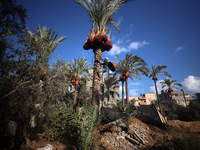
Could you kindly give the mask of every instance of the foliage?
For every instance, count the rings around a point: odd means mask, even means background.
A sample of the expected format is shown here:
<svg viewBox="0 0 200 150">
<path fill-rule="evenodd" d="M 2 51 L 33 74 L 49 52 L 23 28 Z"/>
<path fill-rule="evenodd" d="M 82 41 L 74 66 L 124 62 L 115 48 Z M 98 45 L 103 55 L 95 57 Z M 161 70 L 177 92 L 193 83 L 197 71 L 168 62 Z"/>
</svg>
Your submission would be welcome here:
<svg viewBox="0 0 200 150">
<path fill-rule="evenodd" d="M 124 117 L 124 120 L 128 126 L 130 122 L 130 117 L 136 115 L 137 112 L 137 108 L 135 106 L 135 100 L 132 100 L 129 104 L 125 104 L 123 107 L 123 105 L 120 101 L 117 105 L 112 105 L 112 107 L 118 110 L 122 113 Z"/>
<path fill-rule="evenodd" d="M 155 65 L 153 64 L 152 63 L 152 68 L 153 69 L 149 70 L 149 78 L 153 77 L 152 78 L 153 81 L 154 79 L 154 83 L 157 97 L 159 107 L 161 114 L 163 114 L 163 110 L 161 109 L 159 95 L 158 96 L 158 91 L 157 87 L 156 80 L 158 80 L 157 75 L 165 75 L 171 77 L 168 73 L 169 72 L 162 70 L 168 67 L 165 65 L 158 65 L 155 69 Z"/>
<path fill-rule="evenodd" d="M 25 27 L 26 22 L 27 14 L 26 15 L 27 10 L 23 8 L 23 6 L 16 3 L 15 0 L 2 0 L 0 4 L 0 39 L 1 39 L 9 35 L 16 35 L 20 36 L 19 35 L 24 32 L 23 31 Z"/>
<path fill-rule="evenodd" d="M 80 126 L 81 135 L 78 140 L 79 142 L 79 149 L 83 150 L 92 149 L 95 147 L 95 144 L 92 140 L 97 129 L 100 123 L 101 119 L 101 118 L 98 113 L 98 110 L 90 103 L 85 103 L 81 108 L 79 112 L 82 118 Z"/>
<path fill-rule="evenodd" d="M 72 68 L 71 69 L 74 74 L 75 77 L 77 74 L 80 75 L 86 72 L 88 72 L 89 68 L 90 70 L 89 65 L 91 65 L 91 63 L 88 63 L 87 59 L 84 57 L 83 57 L 79 59 L 79 56 L 76 60 L 76 58 L 72 59 Z"/>
<path fill-rule="evenodd" d="M 200 103 L 194 101 L 190 102 L 189 106 L 187 107 L 186 107 L 176 104 L 176 102 L 172 101 L 173 102 L 168 102 L 165 107 L 165 113 L 168 118 L 169 119 L 173 120 L 178 119 L 184 121 L 196 121 L 200 120 Z"/>
<path fill-rule="evenodd" d="M 60 102 L 56 104 L 54 109 L 55 109 L 51 117 L 51 122 L 47 128 L 46 131 L 46 136 L 51 139 L 56 140 L 62 139 L 63 140 L 68 138 L 68 141 L 70 136 L 74 133 L 78 133 L 78 129 L 80 125 L 80 121 L 81 119 L 79 115 L 77 110 L 72 107 L 74 106 L 70 103 L 69 103 Z"/>
<path fill-rule="evenodd" d="M 155 69 L 155 65 L 153 63 L 152 65 L 152 70 L 149 71 L 149 78 L 152 77 L 159 75 L 163 75 L 171 77 L 168 73 L 169 72 L 162 70 L 168 67 L 165 65 L 158 65 Z"/>
<path fill-rule="evenodd" d="M 119 59 L 119 61 L 116 65 L 117 67 L 116 74 L 120 74 L 121 75 L 120 80 L 122 76 L 124 80 L 122 81 L 126 81 L 126 96 L 127 100 L 126 103 L 128 103 L 129 102 L 128 97 L 129 99 L 128 90 L 128 78 L 130 77 L 133 82 L 134 82 L 133 76 L 141 80 L 140 73 L 147 76 L 149 71 L 146 67 L 147 64 L 146 63 L 144 60 L 136 55 L 130 54 L 126 54 L 125 58 L 122 61 L 117 54 L 115 57 Z M 123 87 L 122 88 L 123 90 Z"/>
<path fill-rule="evenodd" d="M 193 97 L 192 95 L 193 100 L 198 101 L 196 102 L 200 102 L 200 91 L 199 93 L 195 93 Z"/>
<path fill-rule="evenodd" d="M 77 101 L 78 89 L 81 85 L 85 85 L 87 80 L 90 79 L 89 69 L 92 69 L 88 66 L 92 64 L 90 62 L 89 64 L 85 57 L 83 57 L 80 59 L 79 60 L 79 56 L 76 60 L 76 58 L 72 59 L 72 64 L 69 76 L 70 76 L 71 80 L 70 78 L 71 86 L 75 87 L 74 88 L 74 103 L 73 103 L 75 107 L 77 105 Z M 89 74 L 82 75 L 87 72 Z"/>
<path fill-rule="evenodd" d="M 125 58 L 122 61 L 117 54 L 116 56 L 115 54 L 115 57 L 119 59 L 119 62 L 116 64 L 117 68 L 116 73 L 122 74 L 128 71 L 129 73 L 130 71 L 130 77 L 133 82 L 134 82 L 133 76 L 134 77 L 135 77 L 139 79 L 141 79 L 139 72 L 140 73 L 141 73 L 145 75 L 149 74 L 148 73 L 148 69 L 145 66 L 147 65 L 145 61 L 141 58 L 136 55 L 130 54 L 126 54 Z"/>
<path fill-rule="evenodd" d="M 118 9 L 130 0 L 98 0 L 97 2 L 95 1 L 87 0 L 87 2 L 84 1 L 86 0 L 74 0 L 78 3 L 85 8 L 89 15 L 92 20 L 92 22 L 96 23 L 96 27 L 99 28 L 99 33 L 102 34 L 105 32 L 105 27 L 108 23 L 113 25 L 119 32 L 119 27 L 117 25 L 113 20 L 108 18 L 115 13 Z"/>
<path fill-rule="evenodd" d="M 88 148 L 92 149 L 95 145 L 92 141 L 94 135 L 97 129 L 100 122 L 100 118 L 96 109 L 91 103 L 86 102 L 82 104 L 84 105 L 78 109 L 74 109 L 72 103 L 64 104 L 66 103 L 59 103 L 56 107 L 51 119 L 51 123 L 49 127 L 47 128 L 46 132 L 46 136 L 55 140 L 61 139 L 66 140 L 77 146 L 78 150 L 79 149 L 87 150 Z M 78 141 L 78 146 L 77 144 Z"/>
<path fill-rule="evenodd" d="M 177 104 L 175 104 L 177 103 L 173 101 L 171 102 L 170 102 L 166 105 L 165 110 L 165 114 L 167 115 L 168 119 L 173 120 L 179 119 L 178 118 L 178 117 L 180 113 L 184 108 L 185 107 Z"/>
<path fill-rule="evenodd" d="M 178 86 L 182 86 L 182 84 L 178 83 L 174 83 L 178 80 L 172 80 L 172 78 L 166 78 L 165 80 L 160 82 L 162 86 L 163 89 L 166 85 L 168 88 L 169 89 L 173 89 L 174 88 L 178 89 L 177 85 Z"/>
<path fill-rule="evenodd" d="M 154 104 L 157 109 L 159 107 L 158 102 L 158 100 L 153 100 L 152 99 L 151 104 Z"/>
<path fill-rule="evenodd" d="M 46 27 L 46 26 L 41 29 L 41 28 L 38 22 L 37 29 L 33 29 L 33 32 L 31 32 L 28 28 L 25 30 L 25 34 L 21 39 L 21 44 L 23 44 L 28 51 L 33 55 L 34 55 L 36 63 L 37 64 L 43 68 L 48 63 L 50 54 L 51 54 L 62 41 L 66 39 L 66 37 L 61 37 L 58 39 L 57 40 L 58 34 L 55 29 L 54 32 L 52 26 L 50 29 Z"/>
</svg>

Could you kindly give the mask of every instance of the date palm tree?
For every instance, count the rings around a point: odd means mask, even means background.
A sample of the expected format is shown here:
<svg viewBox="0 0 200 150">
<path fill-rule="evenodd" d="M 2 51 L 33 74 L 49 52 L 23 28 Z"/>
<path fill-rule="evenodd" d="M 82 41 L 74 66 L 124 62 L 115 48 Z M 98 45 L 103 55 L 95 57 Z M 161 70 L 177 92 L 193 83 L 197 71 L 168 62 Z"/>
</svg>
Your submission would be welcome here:
<svg viewBox="0 0 200 150">
<path fill-rule="evenodd" d="M 171 77 L 168 73 L 169 72 L 162 70 L 168 67 L 165 65 L 158 65 L 155 69 L 155 65 L 153 63 L 152 65 L 152 70 L 149 71 L 149 78 L 153 77 L 152 78 L 153 81 L 154 79 L 154 83 L 157 97 L 158 103 L 160 109 L 161 111 L 160 101 L 157 88 L 156 80 L 158 80 L 157 75 L 165 75 Z"/>
<path fill-rule="evenodd" d="M 116 73 L 120 74 L 119 82 L 120 80 L 122 83 L 122 101 L 123 107 L 125 103 L 124 96 L 124 87 L 125 77 L 123 73 L 124 73 L 124 65 L 122 61 L 118 61 L 120 62 L 116 63 L 116 67 L 117 69 Z"/>
<path fill-rule="evenodd" d="M 141 73 L 147 76 L 149 71 L 146 67 L 147 64 L 146 63 L 144 60 L 136 55 L 128 54 L 127 53 L 125 57 L 122 61 L 117 54 L 115 57 L 119 59 L 119 62 L 117 63 L 117 67 L 119 67 L 116 72 L 121 74 L 120 78 L 123 78 L 126 84 L 126 101 L 127 105 L 129 103 L 128 86 L 128 78 L 130 77 L 133 82 L 134 82 L 133 76 L 141 80 L 140 73 Z M 124 88 L 123 86 L 122 89 Z"/>
<path fill-rule="evenodd" d="M 106 29 L 106 24 L 112 24 L 119 32 L 119 28 L 117 25 L 113 20 L 111 16 L 122 6 L 130 0 L 98 0 L 97 2 L 94 0 L 95 1 L 89 0 L 75 0 L 76 2 L 85 8 L 89 15 L 93 23 L 92 30 L 89 34 L 91 36 L 88 36 L 86 41 L 83 47 L 86 50 L 93 49 L 93 52 L 95 56 L 94 64 L 93 77 L 93 86 L 92 97 L 93 103 L 96 107 L 97 106 L 99 105 L 100 87 L 100 80 L 99 82 L 97 73 L 101 67 L 100 62 L 102 56 L 102 52 L 107 51 L 108 51 L 112 48 L 112 44 L 110 40 L 110 35 L 109 33 L 110 29 Z"/>
<path fill-rule="evenodd" d="M 25 48 L 31 49 L 29 50 L 33 52 L 31 53 L 35 53 L 36 57 L 36 63 L 39 63 L 41 67 L 42 66 L 46 65 L 48 62 L 50 54 L 54 51 L 61 42 L 67 38 L 65 37 L 61 37 L 58 39 L 57 40 L 58 34 L 55 29 L 54 32 L 52 26 L 50 29 L 45 26 L 41 28 L 38 22 L 37 29 L 34 29 L 32 33 L 29 29 L 25 30 L 24 45 L 27 47 Z"/>
<path fill-rule="evenodd" d="M 85 57 L 82 57 L 80 60 L 78 56 L 77 60 L 75 57 L 72 61 L 71 74 L 72 72 L 73 76 L 71 76 L 71 82 L 74 87 L 74 101 L 73 103 L 75 107 L 77 103 L 77 89 L 78 85 L 79 85 L 83 84 L 81 83 L 81 79 L 80 75 L 82 75 L 84 73 L 88 72 L 89 66 L 90 65 L 92 64 L 90 62 L 89 64 Z"/>
<path fill-rule="evenodd" d="M 160 82 L 162 86 L 162 88 L 167 87 L 168 87 L 168 91 L 173 91 L 173 87 L 174 88 L 178 89 L 177 85 L 178 86 L 182 87 L 182 84 L 178 83 L 174 83 L 178 80 L 172 80 L 172 78 L 166 78 L 165 80 Z"/>
</svg>

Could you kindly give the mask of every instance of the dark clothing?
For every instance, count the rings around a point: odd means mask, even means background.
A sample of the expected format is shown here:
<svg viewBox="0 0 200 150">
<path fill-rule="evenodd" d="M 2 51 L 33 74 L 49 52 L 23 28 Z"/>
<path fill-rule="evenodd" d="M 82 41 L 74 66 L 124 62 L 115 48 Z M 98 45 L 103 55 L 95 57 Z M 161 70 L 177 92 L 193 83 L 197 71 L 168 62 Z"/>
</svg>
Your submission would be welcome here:
<svg viewBox="0 0 200 150">
<path fill-rule="evenodd" d="M 107 71 L 108 61 L 104 61 L 106 60 L 103 61 L 105 62 L 100 64 L 103 65 L 104 72 L 106 72 Z"/>
</svg>

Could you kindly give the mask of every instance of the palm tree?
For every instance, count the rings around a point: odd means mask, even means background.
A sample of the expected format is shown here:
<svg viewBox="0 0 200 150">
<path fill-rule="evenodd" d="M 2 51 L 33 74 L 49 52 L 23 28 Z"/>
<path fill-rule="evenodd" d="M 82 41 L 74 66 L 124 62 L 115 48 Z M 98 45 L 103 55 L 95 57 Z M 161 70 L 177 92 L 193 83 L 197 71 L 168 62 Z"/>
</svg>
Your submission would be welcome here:
<svg viewBox="0 0 200 150">
<path fill-rule="evenodd" d="M 105 83 L 106 89 L 105 87 L 106 91 L 105 92 L 103 88 L 102 94 L 103 92 L 103 98 L 102 98 L 104 101 L 104 93 L 105 95 L 106 96 L 108 101 L 110 101 L 110 97 L 111 95 L 113 100 L 114 98 L 116 101 L 115 96 L 115 95 L 119 96 L 119 92 L 118 92 L 115 90 L 119 87 L 118 82 L 119 84 L 118 77 L 116 76 L 111 74 L 105 78 Z"/>
<path fill-rule="evenodd" d="M 120 78 L 122 79 L 122 84 L 125 80 L 126 86 L 126 101 L 127 105 L 129 103 L 128 86 L 128 78 L 130 77 L 133 82 L 134 82 L 133 76 L 141 80 L 140 73 L 141 73 L 147 76 L 148 74 L 148 70 L 145 66 L 147 65 L 145 61 L 141 58 L 136 55 L 128 54 L 127 53 L 125 57 L 122 61 L 117 54 L 115 57 L 119 59 L 119 61 L 116 66 L 117 66 L 117 71 L 115 72 L 121 74 Z M 122 89 L 124 88 L 123 86 Z M 124 102 L 123 103 L 124 105 Z"/>
<path fill-rule="evenodd" d="M 192 96 L 193 99 L 199 102 L 200 102 L 200 92 L 196 93 L 195 92 L 194 96 Z"/>
<path fill-rule="evenodd" d="M 113 20 L 111 16 L 116 12 L 119 8 L 130 0 L 100 0 L 96 1 L 86 0 L 75 0 L 76 2 L 85 8 L 89 15 L 93 23 L 92 30 L 90 33 L 90 36 L 88 36 L 86 41 L 83 47 L 86 50 L 93 49 L 93 50 L 95 57 L 94 63 L 93 78 L 93 87 L 92 96 L 93 104 L 97 106 L 99 105 L 100 87 L 100 80 L 99 82 L 97 73 L 101 67 L 100 62 L 102 56 L 102 52 L 107 51 L 108 51 L 112 48 L 112 44 L 110 40 L 110 34 L 108 34 L 108 33 L 110 29 L 106 29 L 106 24 L 112 24 L 119 32 L 119 28 L 117 25 Z"/>
<path fill-rule="evenodd" d="M 178 89 L 177 85 L 178 86 L 182 87 L 182 84 L 178 83 L 174 83 L 178 80 L 172 80 L 172 78 L 166 78 L 165 80 L 160 82 L 162 86 L 162 88 L 166 87 L 167 86 L 168 87 L 168 91 L 171 91 L 169 92 L 173 91 L 173 87 L 174 88 Z"/>
<path fill-rule="evenodd" d="M 157 88 L 156 80 L 158 80 L 157 75 L 165 75 L 171 77 L 166 71 L 162 70 L 163 69 L 167 68 L 167 66 L 165 65 L 158 65 L 155 69 L 155 65 L 153 63 L 152 66 L 152 70 L 149 71 L 149 79 L 151 76 L 153 81 L 154 79 L 155 90 L 156 88 L 156 93 L 158 101 L 158 104 L 161 111 L 160 102 L 160 101 Z"/>
<path fill-rule="evenodd" d="M 87 72 L 89 68 L 88 66 L 92 64 L 90 62 L 89 64 L 85 57 L 83 57 L 80 59 L 79 60 L 79 56 L 76 60 L 75 57 L 72 61 L 71 73 L 73 73 L 73 76 L 71 76 L 71 82 L 73 86 L 74 84 L 74 101 L 73 103 L 75 107 L 77 103 L 77 86 L 80 85 L 81 85 L 81 79 L 80 75 L 81 75 L 86 72 Z"/>
<path fill-rule="evenodd" d="M 52 26 L 50 29 L 46 27 L 41 28 L 38 22 L 37 29 L 37 30 L 34 29 L 32 33 L 28 28 L 25 32 L 26 36 L 25 37 L 25 43 L 24 45 L 28 48 L 32 50 L 36 55 L 36 63 L 39 63 L 42 67 L 48 63 L 49 58 L 50 54 L 54 51 L 61 42 L 67 38 L 65 37 L 60 37 L 56 42 L 56 39 L 58 35 L 58 32 L 56 35 L 56 30 L 52 31 L 53 30 Z"/>
</svg>

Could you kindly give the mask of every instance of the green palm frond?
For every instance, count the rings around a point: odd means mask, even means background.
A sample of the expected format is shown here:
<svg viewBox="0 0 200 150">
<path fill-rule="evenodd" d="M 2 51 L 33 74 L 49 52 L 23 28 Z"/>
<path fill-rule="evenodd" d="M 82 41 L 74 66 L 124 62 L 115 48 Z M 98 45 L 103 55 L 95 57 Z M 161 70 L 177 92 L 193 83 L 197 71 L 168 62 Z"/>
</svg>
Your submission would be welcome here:
<svg viewBox="0 0 200 150">
<path fill-rule="evenodd" d="M 174 83 L 178 80 L 172 80 L 172 78 L 166 78 L 165 80 L 160 82 L 162 86 L 162 88 L 166 87 L 174 89 L 173 88 L 179 89 L 178 88 L 179 85 L 181 88 L 182 84 L 178 83 Z"/>
<path fill-rule="evenodd" d="M 94 143 L 92 141 L 94 135 L 98 127 L 100 122 L 100 118 L 97 110 L 93 105 L 89 104 L 85 103 L 87 104 L 84 104 L 80 111 L 80 116 L 82 116 L 82 120 L 83 119 L 80 127 L 81 131 L 81 135 L 78 140 L 79 142 L 79 148 L 83 150 L 92 149 L 90 148 L 94 146 Z"/>
<path fill-rule="evenodd" d="M 162 70 L 165 69 L 168 67 L 165 65 L 158 65 L 155 69 L 155 65 L 153 63 L 152 65 L 152 69 L 153 70 L 149 71 L 149 78 L 155 76 L 160 75 L 164 75 L 170 77 L 172 76 L 167 73 L 169 72 Z"/>
<path fill-rule="evenodd" d="M 199 93 L 195 93 L 194 96 L 191 97 L 194 99 L 200 101 L 200 91 Z"/>
<path fill-rule="evenodd" d="M 147 65 L 145 61 L 141 58 L 136 55 L 128 54 L 127 53 L 125 57 L 122 61 L 117 54 L 116 56 L 115 54 L 115 57 L 119 59 L 119 61 L 120 62 L 116 63 L 117 69 L 116 73 L 121 74 L 122 74 L 127 71 L 128 71 L 132 74 L 130 75 L 133 76 L 139 79 L 140 79 L 140 74 L 138 73 L 141 73 L 145 75 L 147 75 L 149 71 L 149 69 L 145 67 Z"/>
<path fill-rule="evenodd" d="M 32 33 L 30 30 L 26 29 L 25 34 L 26 32 L 26 40 L 27 44 L 25 44 L 27 48 L 28 47 L 31 48 L 37 56 L 36 60 L 41 62 L 44 66 L 44 63 L 48 62 L 50 54 L 55 50 L 62 41 L 66 39 L 66 37 L 61 37 L 57 40 L 56 40 L 58 36 L 58 32 L 57 34 L 55 29 L 54 32 L 52 26 L 50 29 L 46 27 L 40 27 L 39 22 L 37 25 L 37 29 L 34 29 Z"/>
<path fill-rule="evenodd" d="M 83 73 L 88 71 L 89 67 L 90 64 L 91 66 L 91 63 L 88 63 L 87 59 L 84 57 L 83 56 L 80 60 L 79 56 L 76 60 L 76 58 L 72 59 L 72 68 L 71 69 L 76 77 L 77 73 L 79 75 L 83 74 Z"/>
<path fill-rule="evenodd" d="M 118 9 L 130 0 L 98 0 L 97 2 L 94 0 L 95 1 L 87 0 L 75 0 L 76 2 L 85 8 L 89 15 L 92 20 L 93 23 L 96 23 L 100 30 L 100 34 L 102 34 L 103 30 L 104 30 L 106 25 L 108 22 L 109 16 L 113 15 Z M 116 23 L 112 20 L 111 23 L 119 32 L 119 28 Z"/>
</svg>

